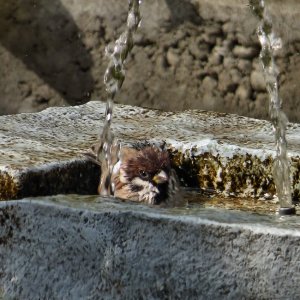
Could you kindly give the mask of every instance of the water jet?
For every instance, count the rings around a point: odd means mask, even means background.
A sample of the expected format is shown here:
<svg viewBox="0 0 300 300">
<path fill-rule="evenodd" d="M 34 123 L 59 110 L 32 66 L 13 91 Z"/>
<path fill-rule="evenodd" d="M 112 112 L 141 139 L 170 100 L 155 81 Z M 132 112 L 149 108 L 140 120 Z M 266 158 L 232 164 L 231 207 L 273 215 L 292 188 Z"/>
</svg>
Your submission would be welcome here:
<svg viewBox="0 0 300 300">
<path fill-rule="evenodd" d="M 276 158 L 274 162 L 273 173 L 280 205 L 279 212 L 280 215 L 286 215 L 295 214 L 296 211 L 292 203 L 289 164 L 287 154 L 286 127 L 288 120 L 282 109 L 282 101 L 279 95 L 278 78 L 279 72 L 274 60 L 274 53 L 279 47 L 280 49 L 282 43 L 280 39 L 276 37 L 273 27 L 272 21 L 266 9 L 264 0 L 249 0 L 250 7 L 258 18 L 260 23 L 259 23 L 257 31 L 258 36 L 261 46 L 260 59 L 264 72 L 267 89 L 270 98 L 269 106 L 270 118 L 273 125 L 273 129 L 275 136 L 276 154 Z"/>
</svg>

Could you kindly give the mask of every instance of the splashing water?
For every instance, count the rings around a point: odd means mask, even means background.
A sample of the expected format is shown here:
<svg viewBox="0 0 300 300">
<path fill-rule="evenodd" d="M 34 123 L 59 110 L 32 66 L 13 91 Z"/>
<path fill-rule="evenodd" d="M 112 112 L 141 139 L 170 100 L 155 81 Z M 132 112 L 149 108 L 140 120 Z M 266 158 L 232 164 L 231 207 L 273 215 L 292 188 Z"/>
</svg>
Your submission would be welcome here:
<svg viewBox="0 0 300 300">
<path fill-rule="evenodd" d="M 282 44 L 280 39 L 276 37 L 273 30 L 272 21 L 266 9 L 264 0 L 249 0 L 250 7 L 259 20 L 259 24 L 257 29 L 257 33 L 261 46 L 260 58 L 263 69 L 270 100 L 269 105 L 269 113 L 275 135 L 276 152 L 276 156 L 274 161 L 273 172 L 274 179 L 282 213 L 285 211 L 290 213 L 294 213 L 294 208 L 292 204 L 290 176 L 289 164 L 287 154 L 286 128 L 288 120 L 281 108 L 282 106 L 282 101 L 279 96 L 278 87 L 278 78 L 279 72 L 274 60 L 274 51 L 280 48 Z"/>
<path fill-rule="evenodd" d="M 141 20 L 139 8 L 141 1 L 139 0 L 129 0 L 129 4 L 127 21 L 127 25 L 125 30 L 114 43 L 107 46 L 104 54 L 109 57 L 109 63 L 104 76 L 104 81 L 108 95 L 105 116 L 105 123 L 102 131 L 100 135 L 100 144 L 97 151 L 97 160 L 101 162 L 101 182 L 99 188 L 99 193 L 104 196 L 114 195 L 114 188 L 111 184 L 111 176 L 113 167 L 119 158 L 120 147 L 118 141 L 115 140 L 111 127 L 113 111 L 114 98 L 124 82 L 125 76 L 124 64 L 127 57 L 133 47 L 133 34 L 137 29 Z"/>
</svg>

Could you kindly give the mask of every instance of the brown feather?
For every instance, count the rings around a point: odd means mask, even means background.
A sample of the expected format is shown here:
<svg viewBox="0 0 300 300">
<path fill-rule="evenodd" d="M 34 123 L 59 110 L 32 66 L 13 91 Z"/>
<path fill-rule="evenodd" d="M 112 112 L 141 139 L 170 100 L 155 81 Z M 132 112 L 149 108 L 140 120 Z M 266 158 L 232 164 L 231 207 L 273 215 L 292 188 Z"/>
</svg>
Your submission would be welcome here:
<svg viewBox="0 0 300 300">
<path fill-rule="evenodd" d="M 147 171 L 151 177 L 155 175 L 159 170 L 164 170 L 168 173 L 170 169 L 170 162 L 168 152 L 152 146 L 147 146 L 147 147 L 137 152 L 135 156 L 132 156 L 123 162 L 124 169 L 129 179 L 131 179 L 139 175 L 139 171 Z"/>
<path fill-rule="evenodd" d="M 140 202 L 144 201 L 151 204 L 160 204 L 169 205 L 176 202 L 172 197 L 180 197 L 178 180 L 175 172 L 171 169 L 171 165 L 168 152 L 165 150 L 153 145 L 147 144 L 134 147 L 129 147 L 125 146 L 121 148 L 120 155 L 120 161 L 115 165 L 111 180 L 114 190 L 114 196 L 120 198 Z M 168 179 L 165 183 L 157 183 L 153 181 L 153 177 L 162 171 L 165 173 Z M 97 161 L 93 155 L 88 155 L 93 161 Z M 146 171 L 147 177 L 140 175 Z M 97 151 L 96 147 L 94 147 L 93 151 Z M 101 183 L 99 186 L 101 190 Z"/>
</svg>

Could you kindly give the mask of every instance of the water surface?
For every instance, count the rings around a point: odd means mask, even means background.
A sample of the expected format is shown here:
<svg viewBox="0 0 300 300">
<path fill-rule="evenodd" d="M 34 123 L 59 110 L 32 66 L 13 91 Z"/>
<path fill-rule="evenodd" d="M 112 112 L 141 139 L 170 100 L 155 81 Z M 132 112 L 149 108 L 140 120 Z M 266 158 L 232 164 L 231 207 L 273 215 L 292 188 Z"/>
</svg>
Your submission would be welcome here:
<svg viewBox="0 0 300 300">
<path fill-rule="evenodd" d="M 262 200 L 234 198 L 226 198 L 194 190 L 184 190 L 185 205 L 181 207 L 166 208 L 157 206 L 149 206 L 138 203 L 107 197 L 95 195 L 62 195 L 28 198 L 13 202 L 39 203 L 43 205 L 59 205 L 63 207 L 70 207 L 76 209 L 90 210 L 96 212 L 112 211 L 141 213 L 157 218 L 170 218 L 194 223 L 203 222 L 211 222 L 219 224 L 238 225 L 251 225 L 250 228 L 260 229 L 266 226 L 270 229 L 288 229 L 292 230 L 294 234 L 300 235 L 300 210 L 297 208 L 297 215 L 293 216 L 280 216 L 276 213 L 279 204 L 272 200 Z"/>
</svg>

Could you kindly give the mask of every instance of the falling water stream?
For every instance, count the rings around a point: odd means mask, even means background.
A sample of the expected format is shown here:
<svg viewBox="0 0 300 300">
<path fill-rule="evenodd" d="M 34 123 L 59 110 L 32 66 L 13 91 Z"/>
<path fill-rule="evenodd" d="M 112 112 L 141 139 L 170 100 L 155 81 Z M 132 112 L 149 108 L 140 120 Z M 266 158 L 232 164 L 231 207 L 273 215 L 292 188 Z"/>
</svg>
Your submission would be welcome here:
<svg viewBox="0 0 300 300">
<path fill-rule="evenodd" d="M 265 6 L 265 0 L 249 0 L 250 6 L 254 13 L 259 18 L 259 24 L 257 29 L 257 33 L 261 46 L 260 59 L 263 69 L 270 100 L 269 103 L 269 112 L 275 136 L 276 154 L 273 169 L 273 175 L 280 204 L 279 214 L 295 214 L 295 209 L 292 202 L 289 164 L 287 154 L 286 129 L 288 120 L 285 114 L 282 110 L 282 101 L 279 95 L 278 88 L 278 78 L 279 72 L 274 59 L 274 52 L 281 47 L 281 40 L 275 36 L 271 18 Z"/>
<path fill-rule="evenodd" d="M 108 45 L 106 48 L 106 55 L 108 56 L 109 60 L 108 66 L 105 72 L 104 81 L 108 95 L 107 100 L 104 126 L 100 136 L 100 144 L 97 153 L 97 158 L 101 163 L 101 169 L 102 173 L 101 177 L 101 181 L 99 189 L 99 193 L 104 196 L 113 195 L 114 191 L 113 190 L 114 188 L 111 183 L 111 176 L 113 167 L 117 161 L 119 156 L 119 151 L 120 145 L 115 139 L 111 127 L 113 111 L 114 98 L 124 82 L 125 76 L 124 64 L 127 57 L 133 46 L 133 34 L 137 29 L 141 20 L 139 8 L 140 4 L 140 0 L 129 0 L 129 4 L 126 29 L 113 44 Z"/>
</svg>

